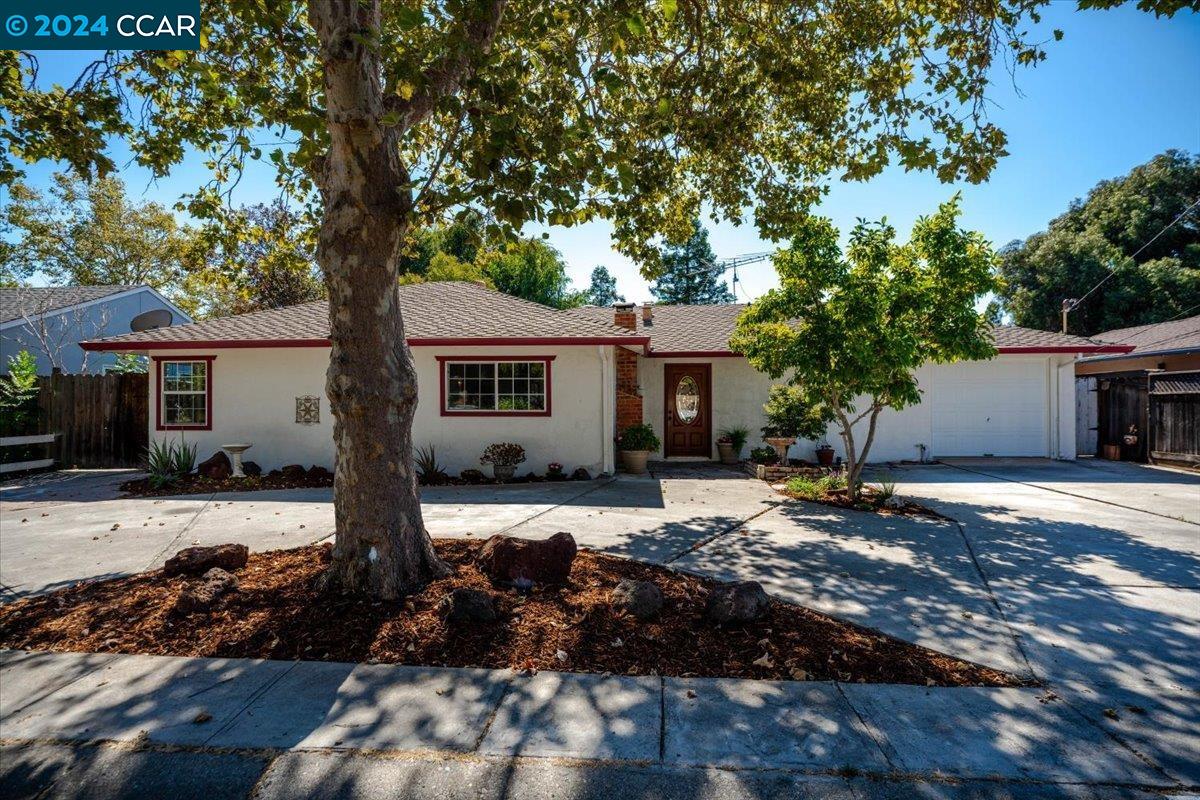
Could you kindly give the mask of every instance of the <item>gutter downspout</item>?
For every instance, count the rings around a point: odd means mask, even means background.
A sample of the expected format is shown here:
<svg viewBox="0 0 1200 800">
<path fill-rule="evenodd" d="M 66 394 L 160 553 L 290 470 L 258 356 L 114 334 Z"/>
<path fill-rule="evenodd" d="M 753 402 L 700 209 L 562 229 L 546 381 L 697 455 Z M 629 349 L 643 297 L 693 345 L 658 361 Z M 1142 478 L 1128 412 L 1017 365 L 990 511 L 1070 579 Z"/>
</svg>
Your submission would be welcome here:
<svg viewBox="0 0 1200 800">
<path fill-rule="evenodd" d="M 616 345 L 598 345 L 597 350 L 601 365 L 601 383 L 600 392 L 602 403 L 600 433 L 600 444 L 602 456 L 602 471 L 611 474 L 615 474 L 615 359 L 614 352 Z"/>
</svg>

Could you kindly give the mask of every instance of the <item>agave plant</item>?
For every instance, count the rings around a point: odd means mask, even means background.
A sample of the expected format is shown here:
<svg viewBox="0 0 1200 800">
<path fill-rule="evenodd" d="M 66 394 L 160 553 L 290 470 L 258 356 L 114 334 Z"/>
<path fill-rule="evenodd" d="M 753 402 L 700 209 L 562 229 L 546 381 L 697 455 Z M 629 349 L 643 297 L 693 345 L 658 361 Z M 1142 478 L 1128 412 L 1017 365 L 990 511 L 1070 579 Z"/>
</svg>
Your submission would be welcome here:
<svg viewBox="0 0 1200 800">
<path fill-rule="evenodd" d="M 444 468 L 438 461 L 434 446 L 431 444 L 424 447 L 418 447 L 414 459 L 417 471 L 419 485 L 440 485 L 446 483 L 449 477 Z"/>
</svg>

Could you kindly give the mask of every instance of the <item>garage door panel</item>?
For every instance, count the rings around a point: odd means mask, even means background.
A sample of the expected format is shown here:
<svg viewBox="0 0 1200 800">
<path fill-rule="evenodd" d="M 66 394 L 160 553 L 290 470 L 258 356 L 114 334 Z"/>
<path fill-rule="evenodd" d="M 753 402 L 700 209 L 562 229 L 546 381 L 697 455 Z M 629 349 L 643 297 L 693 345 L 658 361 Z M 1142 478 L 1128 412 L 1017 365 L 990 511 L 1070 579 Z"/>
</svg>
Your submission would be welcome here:
<svg viewBox="0 0 1200 800">
<path fill-rule="evenodd" d="M 999 456 L 1047 456 L 1046 415 L 1046 367 L 1044 361 L 995 359 L 987 362 L 969 362 L 937 366 L 933 375 L 934 389 L 931 393 L 933 453 L 935 457 L 994 455 Z"/>
</svg>

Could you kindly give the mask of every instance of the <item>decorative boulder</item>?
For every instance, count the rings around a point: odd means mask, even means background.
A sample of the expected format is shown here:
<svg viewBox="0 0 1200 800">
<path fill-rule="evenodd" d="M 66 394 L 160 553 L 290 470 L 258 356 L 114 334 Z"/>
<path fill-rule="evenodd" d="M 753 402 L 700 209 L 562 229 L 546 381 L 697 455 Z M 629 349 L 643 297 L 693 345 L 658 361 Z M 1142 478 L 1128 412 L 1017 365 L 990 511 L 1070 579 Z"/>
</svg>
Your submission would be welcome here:
<svg viewBox="0 0 1200 800">
<path fill-rule="evenodd" d="M 262 475 L 262 467 L 255 462 L 251 461 L 245 461 L 243 464 L 243 471 L 246 476 L 251 477 Z"/>
<path fill-rule="evenodd" d="M 475 560 L 477 567 L 495 583 L 512 583 L 520 585 L 528 583 L 562 583 L 567 581 L 572 563 L 577 551 L 575 540 L 569 532 L 559 532 L 544 540 L 535 540 L 497 534 L 489 538 L 480 549 Z"/>
<path fill-rule="evenodd" d="M 659 613 L 663 605 L 663 594 L 657 585 L 651 582 L 628 579 L 622 579 L 612 593 L 612 603 L 614 607 L 631 614 L 640 621 L 644 622 L 655 618 Z"/>
<path fill-rule="evenodd" d="M 229 458 L 224 451 L 218 451 L 197 466 L 197 473 L 203 477 L 215 480 L 222 480 L 228 478 L 232 475 L 232 465 Z"/>
<path fill-rule="evenodd" d="M 248 547 L 243 544 L 230 543 L 214 546 L 198 546 L 185 548 L 167 560 L 164 565 L 164 572 L 166 576 L 183 575 L 201 575 L 214 568 L 220 568 L 224 570 L 236 570 L 246 565 L 248 558 Z"/>
<path fill-rule="evenodd" d="M 322 466 L 314 465 L 309 468 L 306 474 L 307 479 L 316 482 L 332 481 L 334 476 L 330 470 Z"/>
<path fill-rule="evenodd" d="M 740 623 L 753 621 L 761 618 L 767 613 L 770 600 L 760 584 L 754 581 L 746 581 L 716 585 L 711 591 L 707 599 L 705 611 L 706 617 L 715 624 Z"/>
<path fill-rule="evenodd" d="M 281 477 L 283 473 L 280 469 L 271 469 L 266 475 L 271 478 L 276 478 Z"/>
<path fill-rule="evenodd" d="M 462 471 L 459 477 L 465 483 L 473 485 L 484 483 L 487 479 L 483 472 L 477 469 L 469 468 Z"/>
<path fill-rule="evenodd" d="M 571 479 L 577 481 L 586 481 L 591 480 L 591 476 L 587 469 L 580 467 L 572 471 Z"/>
<path fill-rule="evenodd" d="M 228 592 L 237 588 L 238 582 L 236 577 L 227 571 L 218 567 L 214 567 L 204 573 L 202 580 L 198 583 L 187 586 L 176 599 L 174 610 L 179 613 L 186 614 L 209 610 L 218 598 Z"/>
<path fill-rule="evenodd" d="M 459 587 L 454 589 L 442 599 L 440 607 L 446 620 L 451 623 L 474 622 L 491 622 L 496 620 L 497 616 L 494 604 L 494 598 L 491 593 L 477 589 Z"/>
<path fill-rule="evenodd" d="M 291 464 L 283 467 L 280 472 L 283 477 L 290 480 L 299 480 L 304 478 L 306 474 L 305 468 L 299 464 Z"/>
</svg>

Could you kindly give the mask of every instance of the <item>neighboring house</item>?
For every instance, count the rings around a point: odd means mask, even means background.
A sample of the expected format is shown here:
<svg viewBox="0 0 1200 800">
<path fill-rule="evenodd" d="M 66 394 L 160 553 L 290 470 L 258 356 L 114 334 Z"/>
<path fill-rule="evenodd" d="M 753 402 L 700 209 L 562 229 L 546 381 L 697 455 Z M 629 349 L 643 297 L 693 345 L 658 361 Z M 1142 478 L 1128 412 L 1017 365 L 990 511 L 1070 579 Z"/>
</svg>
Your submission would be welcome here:
<svg viewBox="0 0 1200 800">
<path fill-rule="evenodd" d="M 1097 334 L 1091 338 L 1104 342 L 1132 346 L 1129 353 L 1098 355 L 1080 360 L 1076 365 L 1076 375 L 1094 375 L 1146 370 L 1164 370 L 1169 371 L 1200 370 L 1200 315 L 1184 319 L 1114 330 Z"/>
<path fill-rule="evenodd" d="M 449 282 L 400 286 L 399 298 L 418 375 L 419 395 L 413 435 L 416 446 L 431 444 L 449 471 L 479 467 L 478 456 L 489 443 L 509 441 L 524 445 L 529 461 L 519 469 L 543 472 L 551 460 L 601 473 L 615 469 L 614 436 L 628 425 L 645 420 L 660 432 L 667 458 L 713 458 L 717 433 L 726 426 L 746 426 L 756 441 L 771 381 L 727 348 L 739 306 L 678 306 L 553 309 L 466 283 Z M 291 463 L 332 465 L 332 422 L 324 389 L 328 359 L 328 305 L 317 302 L 86 343 L 87 350 L 148 353 L 151 357 L 151 435 L 156 438 L 180 436 L 199 445 L 202 456 L 232 442 L 253 442 L 248 457 L 268 469 Z M 1079 337 L 1002 327 L 996 331 L 1001 355 L 991 361 L 927 367 L 917 372 L 926 396 L 921 406 L 882 417 L 872 460 L 915 459 L 922 444 L 928 457 L 977 454 L 1074 457 L 1074 360 L 1078 354 L 1116 350 Z"/>
<path fill-rule="evenodd" d="M 1095 355 L 1076 363 L 1078 407 L 1079 454 L 1091 454 L 1144 462 L 1194 464 L 1200 463 L 1200 315 L 1182 319 L 1104 332 L 1092 338 L 1132 348 L 1128 353 Z"/>
<path fill-rule="evenodd" d="M 115 355 L 89 352 L 79 347 L 79 342 L 149 328 L 190 323 L 192 319 L 150 286 L 108 286 L 20 287 L 0 288 L 0 371 L 6 371 L 9 357 L 25 349 L 37 357 L 39 374 L 49 374 L 55 367 L 66 373 L 100 373 L 115 360 Z"/>
</svg>

